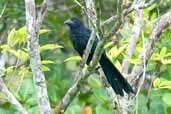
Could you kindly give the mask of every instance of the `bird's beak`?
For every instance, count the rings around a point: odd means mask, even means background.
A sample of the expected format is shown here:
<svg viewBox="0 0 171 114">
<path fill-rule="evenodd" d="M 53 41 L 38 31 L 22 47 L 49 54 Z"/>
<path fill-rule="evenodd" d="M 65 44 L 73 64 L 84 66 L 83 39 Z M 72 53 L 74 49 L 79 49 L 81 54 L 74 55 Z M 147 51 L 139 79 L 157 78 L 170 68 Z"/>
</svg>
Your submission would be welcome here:
<svg viewBox="0 0 171 114">
<path fill-rule="evenodd" d="M 72 23 L 74 22 L 70 19 L 69 19 L 64 22 L 64 23 L 68 25 L 74 24 Z"/>
</svg>

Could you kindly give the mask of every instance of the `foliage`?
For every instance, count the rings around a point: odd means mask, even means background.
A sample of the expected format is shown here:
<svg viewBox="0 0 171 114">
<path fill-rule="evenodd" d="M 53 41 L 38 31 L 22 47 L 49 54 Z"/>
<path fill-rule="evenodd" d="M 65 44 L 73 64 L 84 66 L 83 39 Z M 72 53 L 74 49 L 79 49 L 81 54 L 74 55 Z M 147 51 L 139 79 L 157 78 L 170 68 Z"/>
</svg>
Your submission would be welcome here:
<svg viewBox="0 0 171 114">
<path fill-rule="evenodd" d="M 74 83 L 73 80 L 72 73 L 78 68 L 78 64 L 81 58 L 73 51 L 72 46 L 68 38 L 67 30 L 64 24 L 65 20 L 72 16 L 84 17 L 81 12 L 80 7 L 75 4 L 73 0 L 62 1 L 64 0 L 56 0 L 55 3 L 54 10 L 49 12 L 43 23 L 43 29 L 39 30 L 40 39 L 39 37 L 41 60 L 42 58 L 42 69 L 44 70 L 46 77 L 48 89 L 48 93 L 50 100 L 51 106 L 53 109 L 65 94 L 69 87 Z M 24 1 L 20 0 L 1 0 L 0 5 L 0 13 L 6 4 L 5 12 L 0 19 L 0 50 L 1 54 L 6 56 L 6 64 L 4 67 L 0 67 L 0 77 L 3 78 L 9 89 L 26 109 L 28 110 L 29 114 L 39 114 L 39 112 L 36 100 L 35 91 L 33 85 L 32 76 L 29 64 L 29 59 L 27 49 L 25 20 Z M 171 114 L 171 80 L 171 49 L 170 41 L 171 43 L 171 26 L 165 31 L 164 31 L 160 39 L 155 46 L 154 52 L 147 66 L 146 74 L 158 76 L 152 83 L 152 88 L 148 91 L 143 87 L 138 98 L 138 114 Z M 89 114 L 112 114 L 112 108 L 110 105 L 110 100 L 104 88 L 101 83 L 98 74 L 92 74 L 84 83 L 88 84 L 90 89 L 87 91 L 82 90 L 73 101 L 65 113 L 66 114 Z M 120 40 L 117 42 L 109 41 L 104 47 L 111 61 L 116 65 L 118 69 L 121 69 L 121 63 L 125 55 L 125 51 L 128 44 L 134 19 L 135 12 L 132 12 L 125 21 L 122 29 L 118 31 L 115 37 Z M 171 0 L 161 0 L 154 3 L 151 7 L 144 9 L 143 22 L 143 29 L 145 41 L 147 41 L 157 20 L 158 16 L 166 12 L 170 8 Z M 101 21 L 108 19 L 111 15 L 116 14 L 116 9 L 117 5 L 116 1 L 112 0 L 101 1 L 95 0 L 98 12 L 101 8 Z M 1 91 L 0 93 L 0 114 L 18 114 L 17 110 L 9 103 Z M 131 64 L 130 71 L 133 65 L 143 62 L 137 57 L 143 52 L 141 35 L 140 34 L 134 54 L 132 58 L 126 58 Z M 103 33 L 107 33 L 113 26 L 113 23 L 103 27 L 102 26 Z M 37 8 L 43 0 L 36 0 Z M 88 113 L 84 112 L 88 109 Z"/>
</svg>

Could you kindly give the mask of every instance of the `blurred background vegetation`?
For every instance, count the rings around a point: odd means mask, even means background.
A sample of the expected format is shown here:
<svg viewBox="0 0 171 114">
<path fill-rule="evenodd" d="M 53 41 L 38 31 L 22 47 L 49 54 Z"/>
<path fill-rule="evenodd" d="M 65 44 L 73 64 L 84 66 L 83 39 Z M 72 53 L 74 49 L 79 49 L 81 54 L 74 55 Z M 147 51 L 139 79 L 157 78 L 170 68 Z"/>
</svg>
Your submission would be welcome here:
<svg viewBox="0 0 171 114">
<path fill-rule="evenodd" d="M 53 109 L 65 94 L 68 89 L 73 83 L 73 74 L 77 70 L 79 62 L 75 56 L 72 60 L 64 61 L 68 58 L 78 55 L 74 50 L 68 36 L 67 28 L 64 24 L 64 21 L 69 18 L 75 16 L 79 17 L 86 22 L 85 17 L 81 11 L 79 6 L 72 0 L 53 0 L 53 3 L 49 12 L 44 21 L 39 40 L 40 42 L 40 46 L 43 69 L 45 73 L 48 89 L 48 93 L 50 100 L 51 106 Z M 25 13 L 25 6 L 23 0 L 0 0 L 0 12 L 5 11 L 0 19 L 0 52 L 6 60 L 5 66 L 0 68 L 0 75 L 4 80 L 8 88 L 28 111 L 31 114 L 39 114 L 37 103 L 32 80 L 31 72 L 29 66 L 28 56 L 26 46 Z M 160 39 L 155 46 L 155 50 L 153 55 L 149 61 L 146 71 L 147 75 L 157 77 L 153 81 L 147 79 L 138 97 L 138 114 L 171 114 L 171 82 L 168 80 L 171 80 L 171 27 L 170 27 L 165 31 L 163 33 Z M 110 100 L 105 90 L 100 81 L 98 74 L 93 74 L 83 83 L 88 83 L 89 87 L 84 87 L 68 108 L 65 114 L 91 114 L 91 109 L 93 114 L 112 114 L 112 108 L 110 105 Z M 134 20 L 135 12 L 132 12 L 126 19 L 122 29 L 115 36 L 118 40 L 115 44 L 112 40 L 107 43 L 105 47 L 113 63 L 120 69 L 122 60 L 123 60 L 125 54 L 125 50 L 129 40 Z M 156 2 L 148 8 L 144 9 L 143 22 L 143 29 L 145 37 L 147 41 L 157 21 L 157 18 L 166 12 L 171 8 L 171 0 L 156 0 Z M 104 21 L 116 13 L 116 2 L 113 0 L 96 0 L 96 5 L 98 12 L 101 12 L 101 20 Z M 0 114 L 18 114 L 17 110 L 7 100 L 3 93 L 0 91 Z M 142 63 L 138 58 L 139 54 L 142 53 L 142 45 L 141 34 L 133 56 L 129 61 L 132 65 Z M 104 33 L 112 27 L 112 23 L 103 28 Z M 42 0 L 36 0 L 37 9 L 39 10 Z M 132 1 L 126 0 L 125 7 L 127 7 Z M 83 5 L 85 3 L 80 0 Z M 88 112 L 84 111 L 88 109 Z"/>
</svg>

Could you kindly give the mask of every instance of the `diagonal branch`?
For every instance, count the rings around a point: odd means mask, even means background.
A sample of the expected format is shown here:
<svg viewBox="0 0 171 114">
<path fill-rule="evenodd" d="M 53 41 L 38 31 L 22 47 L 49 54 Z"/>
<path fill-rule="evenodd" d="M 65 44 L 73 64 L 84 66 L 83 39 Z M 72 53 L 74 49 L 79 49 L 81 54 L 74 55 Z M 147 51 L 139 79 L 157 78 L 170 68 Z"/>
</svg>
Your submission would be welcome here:
<svg viewBox="0 0 171 114">
<path fill-rule="evenodd" d="M 4 95 L 5 93 L 5 95 L 10 103 L 15 106 L 15 107 L 18 111 L 20 114 L 28 114 L 28 113 L 21 104 L 9 90 L 4 82 L 2 78 L 0 78 L 0 93 L 1 91 Z M 4 67 L 6 62 L 6 58 L 5 54 L 2 54 L 0 58 L 0 66 L 3 67 Z"/>
<path fill-rule="evenodd" d="M 28 114 L 28 113 L 23 107 L 19 101 L 15 98 L 13 94 L 9 91 L 7 87 L 3 81 L 2 77 L 1 79 L 0 77 L 0 91 L 4 94 L 5 94 L 9 102 L 14 105 L 19 112 L 21 114 Z"/>
<path fill-rule="evenodd" d="M 73 77 L 76 77 L 75 81 L 72 87 L 70 88 L 69 89 L 65 95 L 57 106 L 55 110 L 55 114 L 60 114 L 64 112 L 72 101 L 73 99 L 76 95 L 79 90 L 79 86 L 82 79 L 83 78 L 89 75 L 90 73 L 91 72 L 86 72 L 86 74 L 83 70 L 84 66 L 86 63 L 90 52 L 93 45 L 94 41 L 96 37 L 96 29 L 94 28 L 92 28 L 92 32 L 87 45 L 85 51 L 83 55 L 82 60 L 80 64 L 79 68 L 75 76 Z M 96 22 L 96 14 L 95 8 L 91 7 L 95 5 L 92 5 L 93 2 L 90 2 L 93 0 L 85 0 L 88 14 L 88 19 L 92 21 L 95 26 Z M 84 11 L 86 9 L 81 5 L 80 4 L 77 0 L 75 0 L 76 3 L 81 6 L 81 7 Z M 91 15 L 94 14 L 95 14 L 95 15 Z M 95 17 L 95 18 L 91 18 L 94 17 Z"/>
<path fill-rule="evenodd" d="M 136 43 L 138 39 L 141 29 L 142 25 L 142 20 L 143 10 L 139 9 L 138 9 L 136 13 L 135 19 L 131 34 L 130 38 L 129 43 L 126 50 L 126 57 L 123 61 L 122 64 L 122 73 L 128 74 L 126 73 L 128 73 L 129 63 L 126 58 L 130 58 L 131 58 L 133 53 L 136 46 Z"/>
<path fill-rule="evenodd" d="M 150 38 L 145 45 L 145 49 L 147 49 L 143 51 L 145 51 L 145 57 L 146 57 L 145 59 L 146 65 L 151 56 L 153 52 L 153 48 L 156 42 L 160 37 L 161 33 L 171 24 L 171 11 L 168 11 L 168 12 L 161 16 L 160 20 L 159 21 L 156 26 L 155 26 L 151 35 Z M 137 77 L 138 79 L 138 75 L 139 77 L 142 73 L 144 68 L 143 67 L 143 62 L 142 64 L 136 65 L 134 67 L 131 74 L 132 77 Z M 144 57 L 143 54 L 142 56 L 141 54 L 140 57 L 143 61 Z"/>
</svg>

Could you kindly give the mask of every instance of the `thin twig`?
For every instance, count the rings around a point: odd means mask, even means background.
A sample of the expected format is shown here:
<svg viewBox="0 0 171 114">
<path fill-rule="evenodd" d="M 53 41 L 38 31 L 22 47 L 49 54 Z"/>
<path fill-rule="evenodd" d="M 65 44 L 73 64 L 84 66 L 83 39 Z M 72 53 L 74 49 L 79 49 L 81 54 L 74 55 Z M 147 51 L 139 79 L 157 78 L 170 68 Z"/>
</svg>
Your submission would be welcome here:
<svg viewBox="0 0 171 114">
<path fill-rule="evenodd" d="M 136 4 L 133 5 L 124 11 L 124 16 L 126 16 L 130 13 L 135 10 L 136 11 L 138 9 L 143 9 L 148 7 L 152 5 L 155 1 L 156 0 L 150 0 L 148 3 L 140 2 Z M 110 23 L 115 21 L 115 19 L 116 21 L 118 17 L 119 16 L 116 15 L 112 16 L 108 19 L 102 22 L 101 26 L 103 26 Z"/>
<path fill-rule="evenodd" d="M 144 55 L 143 62 L 143 68 L 144 66 L 143 74 L 142 78 L 141 78 L 139 83 L 138 88 L 136 95 L 136 114 L 138 114 L 138 103 L 139 105 L 138 100 L 138 96 L 140 92 L 140 91 L 145 79 L 145 77 L 146 73 L 145 75 L 146 69 L 146 65 L 145 61 L 146 63 L 145 59 L 146 61 L 145 57 L 146 59 L 145 54 L 145 43 L 144 34 L 143 30 L 141 31 L 142 37 L 143 51 L 143 57 Z"/>
<path fill-rule="evenodd" d="M 0 79 L 0 91 L 4 94 L 5 94 L 9 102 L 14 105 L 19 112 L 21 114 L 28 114 L 28 113 L 23 107 L 21 104 L 14 96 L 8 89 L 7 87 L 1 78 Z"/>
<path fill-rule="evenodd" d="M 1 18 L 5 11 L 6 7 L 6 6 L 5 4 L 1 12 L 0 17 Z"/>
<path fill-rule="evenodd" d="M 15 107 L 18 111 L 20 114 L 28 114 L 28 113 L 21 104 L 9 90 L 4 82 L 2 78 L 0 78 L 0 90 L 4 95 L 5 93 L 5 95 L 10 103 L 15 106 Z M 6 58 L 7 59 L 5 54 L 2 54 L 0 58 L 0 67 L 4 67 L 6 62 Z"/>
</svg>

